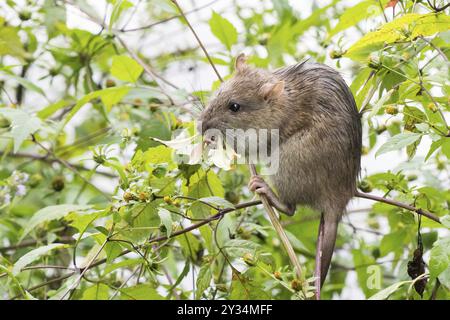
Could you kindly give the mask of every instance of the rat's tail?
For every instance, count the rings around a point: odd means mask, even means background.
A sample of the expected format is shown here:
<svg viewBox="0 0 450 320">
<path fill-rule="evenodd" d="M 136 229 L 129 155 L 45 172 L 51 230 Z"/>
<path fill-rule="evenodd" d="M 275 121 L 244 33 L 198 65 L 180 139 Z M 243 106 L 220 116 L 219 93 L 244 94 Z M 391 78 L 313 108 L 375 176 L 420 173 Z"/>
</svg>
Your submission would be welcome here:
<svg viewBox="0 0 450 320">
<path fill-rule="evenodd" d="M 324 282 L 329 269 L 335 245 L 337 233 L 338 224 L 340 217 L 333 214 L 322 213 L 319 226 L 319 230 L 316 253 L 316 267 L 315 271 L 316 281 L 316 298 L 320 300 L 320 289 Z"/>
</svg>

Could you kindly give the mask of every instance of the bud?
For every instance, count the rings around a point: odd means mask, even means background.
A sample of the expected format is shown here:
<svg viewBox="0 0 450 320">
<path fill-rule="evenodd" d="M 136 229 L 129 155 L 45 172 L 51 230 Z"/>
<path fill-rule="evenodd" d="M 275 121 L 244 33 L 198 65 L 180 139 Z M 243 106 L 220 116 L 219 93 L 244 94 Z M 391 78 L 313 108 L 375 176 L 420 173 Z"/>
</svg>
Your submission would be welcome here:
<svg viewBox="0 0 450 320">
<path fill-rule="evenodd" d="M 172 201 L 172 204 L 176 207 L 180 207 L 181 206 L 181 202 L 178 200 L 176 199 Z"/>
<path fill-rule="evenodd" d="M 295 279 L 291 281 L 291 288 L 296 291 L 300 291 L 302 288 L 301 282 L 299 280 Z"/>
<path fill-rule="evenodd" d="M 116 86 L 116 85 L 115 81 L 111 79 L 107 79 L 106 82 L 106 87 L 108 88 Z"/>
<path fill-rule="evenodd" d="M 276 279 L 281 280 L 282 280 L 281 273 L 279 271 L 275 271 L 273 274 Z"/>
<path fill-rule="evenodd" d="M 170 204 L 174 203 L 173 202 L 170 196 L 164 196 L 163 199 L 165 203 L 170 205 Z"/>
<path fill-rule="evenodd" d="M 123 195 L 123 199 L 127 202 L 132 201 L 130 200 L 134 200 L 137 198 L 130 192 L 125 192 Z"/>
<path fill-rule="evenodd" d="M 150 194 L 147 192 L 140 192 L 138 196 L 139 200 L 144 202 L 145 201 L 149 200 L 150 198 Z"/>
<path fill-rule="evenodd" d="M 243 257 L 242 258 L 245 263 L 249 266 L 255 266 L 257 262 L 257 261 L 254 256 L 250 253 L 245 253 Z"/>
<path fill-rule="evenodd" d="M 39 184 L 43 179 L 42 175 L 38 173 L 36 173 L 31 176 L 28 182 L 28 183 L 31 188 L 33 188 L 39 185 Z"/>
<path fill-rule="evenodd" d="M 342 51 L 332 50 L 329 55 L 331 59 L 337 59 L 341 58 L 344 53 Z"/>
<path fill-rule="evenodd" d="M 438 109 L 434 103 L 430 102 L 427 106 L 427 110 L 428 109 L 434 113 L 435 113 L 439 110 Z"/>
<path fill-rule="evenodd" d="M 33 14 L 29 11 L 21 11 L 21 13 L 20 11 L 18 15 L 20 19 L 20 20 L 25 21 L 30 20 L 32 15 Z"/>
<path fill-rule="evenodd" d="M 398 114 L 398 108 L 396 106 L 392 105 L 389 105 L 385 107 L 385 113 L 387 114 L 394 115 Z"/>
<path fill-rule="evenodd" d="M 57 177 L 54 177 L 51 184 L 53 189 L 54 190 L 58 192 L 62 191 L 63 190 L 65 186 L 64 177 L 60 176 L 55 176 Z"/>
<path fill-rule="evenodd" d="M 358 187 L 361 191 L 366 192 L 370 192 L 374 189 L 373 188 L 371 184 L 368 180 L 364 179 L 358 183 Z"/>
<path fill-rule="evenodd" d="M 103 155 L 94 155 L 93 158 L 94 161 L 99 164 L 103 164 L 106 160 L 105 156 Z"/>
<path fill-rule="evenodd" d="M 380 69 L 382 65 L 380 61 L 378 56 L 374 55 L 372 55 L 369 57 L 368 66 L 371 68 L 375 70 L 379 70 Z"/>
</svg>

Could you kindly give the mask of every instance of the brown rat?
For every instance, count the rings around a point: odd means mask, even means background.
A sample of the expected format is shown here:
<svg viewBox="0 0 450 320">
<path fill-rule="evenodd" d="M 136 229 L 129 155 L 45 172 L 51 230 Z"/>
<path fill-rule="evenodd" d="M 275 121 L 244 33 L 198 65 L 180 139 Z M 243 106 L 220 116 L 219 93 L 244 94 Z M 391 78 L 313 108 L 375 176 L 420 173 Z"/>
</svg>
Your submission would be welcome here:
<svg viewBox="0 0 450 320">
<path fill-rule="evenodd" d="M 232 78 L 222 84 L 200 117 L 202 124 L 202 132 L 212 128 L 220 130 L 224 135 L 226 129 L 278 129 L 280 139 L 279 150 L 279 170 L 269 177 L 278 195 L 274 193 L 261 177 L 257 176 L 252 178 L 249 184 L 251 190 L 261 194 L 265 194 L 273 206 L 289 215 L 293 215 L 297 204 L 310 206 L 322 213 L 318 241 L 316 260 L 316 269 L 318 297 L 329 267 L 335 244 L 338 223 L 347 204 L 356 191 L 356 182 L 360 167 L 361 145 L 362 134 L 360 117 L 352 93 L 338 72 L 323 64 L 304 62 L 270 72 L 248 66 L 245 61 L 245 57 L 242 53 L 236 60 L 236 71 Z"/>
</svg>

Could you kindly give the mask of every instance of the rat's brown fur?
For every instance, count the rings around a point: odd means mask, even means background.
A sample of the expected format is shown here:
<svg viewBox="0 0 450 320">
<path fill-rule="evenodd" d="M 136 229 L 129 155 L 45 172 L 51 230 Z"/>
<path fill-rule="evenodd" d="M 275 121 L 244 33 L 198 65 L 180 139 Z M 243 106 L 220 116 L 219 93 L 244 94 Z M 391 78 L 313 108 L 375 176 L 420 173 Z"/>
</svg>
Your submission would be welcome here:
<svg viewBox="0 0 450 320">
<path fill-rule="evenodd" d="M 334 69 L 322 64 L 305 62 L 271 72 L 247 66 L 239 55 L 236 74 L 221 86 L 207 108 L 203 112 L 200 118 L 203 122 L 203 130 L 214 128 L 224 131 L 229 128 L 250 129 L 248 128 L 280 129 L 280 163 L 278 172 L 271 179 L 281 201 L 288 206 L 307 205 L 321 212 L 324 220 L 323 249 L 318 253 L 321 263 L 320 277 L 322 284 L 328 270 L 335 242 L 338 223 L 349 200 L 353 197 L 360 168 L 361 144 L 361 126 L 360 117 L 352 94 L 342 77 Z M 284 84 L 282 91 L 272 95 L 263 89 L 272 84 Z M 239 103 L 242 108 L 237 112 L 230 111 L 228 105 L 230 101 Z"/>
</svg>

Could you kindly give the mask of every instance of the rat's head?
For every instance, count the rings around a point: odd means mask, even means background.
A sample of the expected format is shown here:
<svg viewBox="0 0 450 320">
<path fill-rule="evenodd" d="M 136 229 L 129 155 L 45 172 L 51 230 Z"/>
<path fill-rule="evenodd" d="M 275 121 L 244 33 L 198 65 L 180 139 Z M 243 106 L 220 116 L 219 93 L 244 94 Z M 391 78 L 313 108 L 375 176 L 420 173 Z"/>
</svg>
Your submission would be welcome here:
<svg viewBox="0 0 450 320">
<path fill-rule="evenodd" d="M 202 134 L 209 130 L 214 129 L 219 130 L 224 137 L 227 129 L 279 129 L 282 120 L 277 115 L 278 111 L 284 100 L 284 81 L 281 81 L 272 74 L 264 70 L 252 68 L 246 64 L 246 58 L 244 54 L 240 54 L 236 59 L 235 66 L 235 71 L 234 76 L 222 84 L 200 116 Z"/>
</svg>

